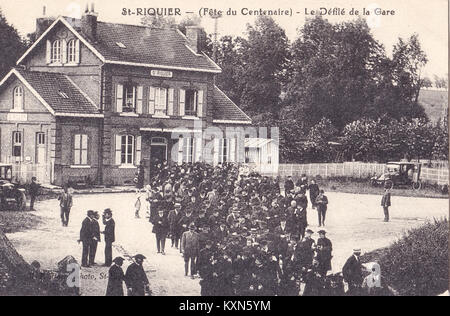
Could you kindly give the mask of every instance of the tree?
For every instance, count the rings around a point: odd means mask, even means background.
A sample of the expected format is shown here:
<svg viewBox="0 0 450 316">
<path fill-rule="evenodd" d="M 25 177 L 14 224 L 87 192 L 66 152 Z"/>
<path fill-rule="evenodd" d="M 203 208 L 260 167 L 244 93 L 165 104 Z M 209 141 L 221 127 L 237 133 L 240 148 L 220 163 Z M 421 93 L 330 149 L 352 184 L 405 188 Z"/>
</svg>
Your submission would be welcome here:
<svg viewBox="0 0 450 316">
<path fill-rule="evenodd" d="M 243 109 L 251 115 L 267 112 L 272 113 L 275 117 L 279 117 L 280 105 L 280 97 L 284 75 L 289 56 L 289 45 L 287 37 L 283 29 L 277 25 L 272 18 L 265 16 L 259 16 L 256 21 L 254 26 L 247 25 L 247 31 L 248 39 L 241 42 L 240 55 L 242 59 L 242 70 L 239 76 L 239 85 L 242 89 L 242 93 L 240 103 Z"/>
<path fill-rule="evenodd" d="M 421 71 L 428 61 L 426 54 L 422 49 L 417 34 L 414 34 L 406 41 L 399 37 L 398 43 L 394 45 L 392 63 L 393 61 L 393 77 L 396 85 L 401 91 L 404 99 L 416 104 L 417 102 L 421 86 L 423 82 L 421 75 Z"/>
<path fill-rule="evenodd" d="M 13 26 L 9 25 L 1 10 L 0 11 L 0 78 L 2 78 L 15 64 L 17 60 L 20 56 L 25 50 L 26 46 L 19 35 L 17 31 Z"/>
<path fill-rule="evenodd" d="M 216 76 L 216 83 L 221 90 L 233 101 L 238 104 L 240 103 L 242 95 L 242 87 L 241 83 L 242 81 L 240 77 L 243 72 L 242 44 L 245 40 L 240 37 L 224 36 L 219 39 L 217 46 L 216 63 L 222 68 L 222 72 Z"/>
<path fill-rule="evenodd" d="M 169 28 L 174 27 L 177 25 L 176 20 L 172 17 L 168 17 L 160 15 L 147 15 L 141 19 L 141 24 L 147 26 L 149 26 L 157 28 Z"/>
<path fill-rule="evenodd" d="M 365 21 L 361 19 L 355 21 L 333 24 L 319 16 L 306 21 L 305 25 L 300 29 L 299 36 L 292 46 L 292 60 L 289 81 L 286 87 L 286 103 L 297 106 L 299 113 L 310 127 L 317 123 L 324 117 L 330 119 L 334 126 L 340 130 L 349 122 L 362 117 L 373 115 L 373 100 L 377 94 L 377 79 L 380 75 L 379 67 L 386 58 L 383 46 L 374 39 Z"/>
<path fill-rule="evenodd" d="M 335 153 L 330 146 L 329 142 L 337 135 L 337 131 L 330 120 L 326 118 L 322 118 L 320 122 L 311 128 L 306 138 L 304 146 L 307 155 L 310 161 L 319 162 L 323 162 L 332 161 L 334 157 Z"/>
<path fill-rule="evenodd" d="M 436 75 L 434 75 L 434 84 L 436 88 L 443 88 L 448 89 L 448 75 L 447 75 L 444 77 L 440 77 Z"/>
</svg>

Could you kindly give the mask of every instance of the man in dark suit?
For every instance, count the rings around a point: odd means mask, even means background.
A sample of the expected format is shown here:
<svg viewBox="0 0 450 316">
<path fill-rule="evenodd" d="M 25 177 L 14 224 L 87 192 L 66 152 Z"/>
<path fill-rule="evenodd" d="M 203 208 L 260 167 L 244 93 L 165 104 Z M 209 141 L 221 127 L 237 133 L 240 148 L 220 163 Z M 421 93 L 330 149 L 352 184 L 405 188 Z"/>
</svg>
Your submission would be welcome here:
<svg viewBox="0 0 450 316">
<path fill-rule="evenodd" d="M 285 191 L 285 195 L 286 195 L 291 191 L 293 190 L 295 186 L 294 187 L 294 183 L 291 176 L 288 176 L 287 181 L 286 179 L 284 187 Z"/>
<path fill-rule="evenodd" d="M 327 210 L 328 200 L 327 196 L 324 195 L 324 190 L 320 190 L 320 192 L 316 199 L 316 203 L 318 215 L 319 228 L 321 226 L 325 226 L 325 222 L 326 214 Z"/>
<path fill-rule="evenodd" d="M 389 189 L 385 189 L 385 191 L 382 197 L 381 204 L 382 208 L 383 206 L 384 216 L 385 216 L 384 219 L 385 222 L 389 222 L 389 208 L 391 205 L 391 194 Z"/>
<path fill-rule="evenodd" d="M 165 244 L 167 236 L 169 229 L 169 223 L 167 218 L 164 214 L 164 212 L 161 208 L 158 212 L 158 216 L 154 217 L 152 220 L 153 227 L 152 231 L 155 235 L 156 237 L 157 249 L 157 254 L 162 253 L 160 254 L 165 255 Z"/>
<path fill-rule="evenodd" d="M 89 265 L 92 266 L 96 264 L 95 261 L 98 243 L 99 243 L 101 239 L 100 234 L 100 226 L 98 221 L 100 217 L 98 213 L 99 212 L 94 212 L 94 214 L 92 222 L 91 221 L 92 227 L 92 240 L 89 253 Z"/>
<path fill-rule="evenodd" d="M 195 223 L 191 223 L 189 227 L 189 231 L 183 233 L 181 241 L 181 251 L 184 257 L 185 263 L 185 276 L 188 276 L 189 266 L 189 261 L 191 265 L 191 278 L 194 279 L 196 272 L 196 261 L 200 252 L 199 235 L 196 231 Z"/>
<path fill-rule="evenodd" d="M 178 225 L 178 223 L 181 218 L 181 214 L 180 210 L 181 208 L 181 204 L 179 203 L 175 203 L 174 207 L 175 208 L 170 211 L 168 216 L 170 235 L 172 244 L 172 248 L 174 247 L 178 249 L 178 246 L 180 238 L 180 228 Z"/>
<path fill-rule="evenodd" d="M 105 266 L 111 266 L 112 262 L 112 245 L 115 241 L 115 222 L 113 218 L 112 217 L 112 212 L 110 208 L 104 210 L 103 219 L 103 223 L 105 226 L 105 228 L 103 232 L 104 236 L 105 244 Z"/>
<path fill-rule="evenodd" d="M 360 261 L 361 249 L 354 249 L 353 254 L 346 262 L 344 266 L 342 271 L 344 279 L 344 281 L 348 283 L 349 289 L 347 294 L 352 295 L 359 295 L 360 291 L 363 281 L 363 267 Z"/>
<path fill-rule="evenodd" d="M 332 269 L 331 265 L 332 255 L 332 243 L 326 236 L 326 230 L 321 230 L 317 233 L 319 233 L 319 237 L 317 241 L 317 250 L 318 270 L 322 277 L 326 277 L 328 271 Z"/>
<path fill-rule="evenodd" d="M 124 258 L 120 257 L 116 257 L 113 261 L 114 264 L 113 264 L 109 270 L 108 277 L 108 283 L 107 287 L 106 296 L 124 296 L 123 287 L 123 283 L 125 279 L 124 273 L 122 269 L 123 261 L 124 263 Z"/>
<path fill-rule="evenodd" d="M 90 253 L 90 249 L 92 244 L 93 238 L 93 227 L 92 222 L 94 219 L 94 211 L 90 210 L 87 213 L 87 217 L 83 220 L 82 225 L 80 232 L 80 237 L 78 241 L 79 243 L 81 242 L 83 246 L 82 255 L 82 267 L 89 267 L 88 257 Z"/>
<path fill-rule="evenodd" d="M 143 261 L 147 258 L 141 254 L 137 254 L 134 258 L 134 262 L 128 267 L 125 276 L 125 281 L 128 291 L 128 296 L 145 296 L 145 292 L 150 293 L 149 282 L 146 274 L 143 268 Z"/>
<path fill-rule="evenodd" d="M 39 194 L 40 185 L 37 183 L 37 179 L 36 177 L 32 177 L 30 187 L 29 185 L 30 203 L 30 210 L 33 211 L 34 209 L 34 204 L 36 199 Z"/>
</svg>

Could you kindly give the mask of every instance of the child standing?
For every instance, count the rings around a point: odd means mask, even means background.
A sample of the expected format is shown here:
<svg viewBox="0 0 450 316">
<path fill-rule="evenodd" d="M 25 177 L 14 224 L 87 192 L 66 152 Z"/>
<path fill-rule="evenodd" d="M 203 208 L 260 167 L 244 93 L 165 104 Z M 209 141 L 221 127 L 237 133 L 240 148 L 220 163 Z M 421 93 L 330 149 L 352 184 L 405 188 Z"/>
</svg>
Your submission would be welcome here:
<svg viewBox="0 0 450 316">
<path fill-rule="evenodd" d="M 142 202 L 141 201 L 141 194 L 140 190 L 138 190 L 136 191 L 137 195 L 137 198 L 135 204 L 135 218 L 140 218 L 140 211 Z"/>
</svg>

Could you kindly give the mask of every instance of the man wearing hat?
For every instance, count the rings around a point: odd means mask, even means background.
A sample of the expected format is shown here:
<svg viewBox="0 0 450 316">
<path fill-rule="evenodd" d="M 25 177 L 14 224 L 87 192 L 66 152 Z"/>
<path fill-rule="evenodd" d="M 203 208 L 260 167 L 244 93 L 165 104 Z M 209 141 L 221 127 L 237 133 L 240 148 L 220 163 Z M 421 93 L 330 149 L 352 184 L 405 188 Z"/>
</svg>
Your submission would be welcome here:
<svg viewBox="0 0 450 316">
<path fill-rule="evenodd" d="M 137 254 L 134 258 L 134 262 L 128 267 L 125 276 L 125 281 L 128 291 L 128 296 L 145 296 L 146 292 L 150 293 L 149 282 L 147 276 L 143 268 L 143 261 L 147 258 L 141 254 Z"/>
<path fill-rule="evenodd" d="M 317 233 L 319 233 L 319 237 L 317 241 L 317 251 L 318 269 L 320 274 L 324 277 L 326 276 L 327 272 L 331 270 L 332 250 L 332 244 L 330 240 L 326 237 L 326 232 L 325 230 L 321 230 Z"/>
<path fill-rule="evenodd" d="M 327 196 L 324 195 L 324 190 L 320 190 L 320 192 L 316 199 L 316 203 L 318 215 L 318 221 L 319 227 L 321 226 L 325 226 L 325 222 L 326 214 L 327 210 L 328 200 Z"/>
<path fill-rule="evenodd" d="M 189 231 L 183 233 L 181 241 L 181 252 L 183 255 L 185 262 L 185 276 L 188 276 L 189 266 L 189 261 L 190 263 L 191 277 L 193 280 L 196 273 L 196 261 L 199 254 L 200 249 L 199 240 L 199 234 L 195 231 L 196 227 L 194 223 L 189 224 Z"/>
<path fill-rule="evenodd" d="M 174 207 L 169 213 L 168 217 L 169 227 L 169 231 L 171 239 L 172 244 L 171 245 L 172 249 L 174 247 L 178 249 L 178 246 L 180 238 L 180 229 L 178 225 L 178 221 L 179 222 L 181 218 L 181 214 L 180 210 L 181 208 L 181 204 L 179 203 L 175 203 Z"/>
<path fill-rule="evenodd" d="M 107 287 L 106 296 L 124 296 L 123 287 L 123 283 L 125 279 L 124 273 L 122 269 L 123 261 L 124 263 L 124 258 L 120 257 L 116 257 L 112 262 L 113 262 L 108 274 L 108 282 Z"/>
<path fill-rule="evenodd" d="M 112 213 L 111 209 L 108 208 L 104 210 L 103 219 L 103 223 L 105 226 L 105 228 L 103 232 L 105 241 L 105 266 L 111 266 L 112 262 L 112 245 L 115 241 L 115 222 L 113 218 L 112 217 Z"/>
<path fill-rule="evenodd" d="M 94 213 L 93 220 L 91 221 L 92 227 L 92 232 L 93 236 L 92 241 L 90 246 L 89 257 L 89 266 L 96 265 L 95 260 L 98 244 L 101 240 L 100 230 L 100 226 L 98 221 L 100 217 L 98 212 L 96 210 Z"/>
<path fill-rule="evenodd" d="M 302 241 L 298 243 L 296 250 L 296 254 L 295 256 L 301 268 L 310 268 L 312 264 L 312 262 L 314 255 L 314 247 L 315 243 L 313 239 L 312 238 L 312 234 L 314 233 L 311 229 L 307 229 L 306 231 L 306 235 Z"/>
<path fill-rule="evenodd" d="M 348 283 L 349 288 L 348 295 L 359 295 L 360 291 L 363 281 L 363 267 L 360 260 L 361 250 L 362 249 L 356 248 L 353 251 L 353 255 L 349 257 L 344 266 L 342 270 L 344 281 Z"/>
<path fill-rule="evenodd" d="M 158 254 L 160 253 L 165 256 L 165 244 L 167 236 L 169 229 L 169 223 L 167 218 L 164 213 L 164 209 L 159 209 L 158 212 L 158 216 L 154 217 L 152 220 L 153 227 L 152 232 L 155 234 L 157 246 L 157 250 Z"/>
<path fill-rule="evenodd" d="M 88 262 L 88 257 L 90 253 L 90 249 L 93 242 L 93 236 L 94 238 L 93 229 L 93 225 L 92 223 L 94 219 L 94 211 L 90 210 L 88 211 L 87 212 L 87 217 L 83 220 L 82 225 L 80 232 L 80 237 L 78 241 L 78 243 L 82 242 L 82 267 L 88 267 L 90 266 L 90 262 Z"/>
</svg>

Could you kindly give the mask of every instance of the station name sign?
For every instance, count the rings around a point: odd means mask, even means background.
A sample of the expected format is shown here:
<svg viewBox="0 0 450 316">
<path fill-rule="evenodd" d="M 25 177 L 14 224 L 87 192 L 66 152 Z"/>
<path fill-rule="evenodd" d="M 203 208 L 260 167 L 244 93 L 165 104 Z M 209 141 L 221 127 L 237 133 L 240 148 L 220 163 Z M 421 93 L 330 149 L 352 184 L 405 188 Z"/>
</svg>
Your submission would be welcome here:
<svg viewBox="0 0 450 316">
<path fill-rule="evenodd" d="M 173 77 L 173 73 L 171 71 L 155 70 L 151 70 L 151 76 L 158 77 L 171 78 Z"/>
</svg>

